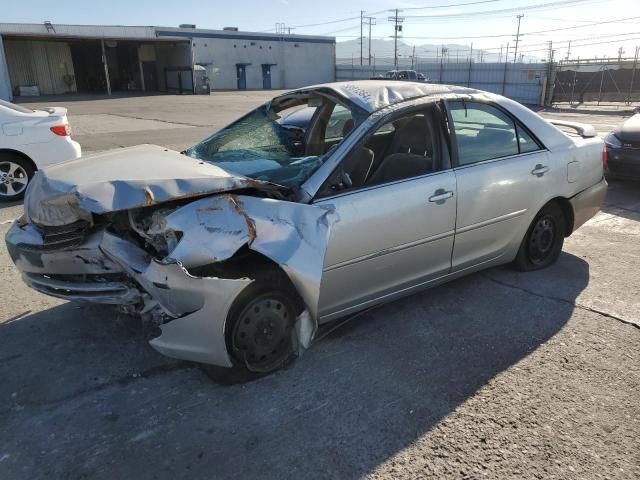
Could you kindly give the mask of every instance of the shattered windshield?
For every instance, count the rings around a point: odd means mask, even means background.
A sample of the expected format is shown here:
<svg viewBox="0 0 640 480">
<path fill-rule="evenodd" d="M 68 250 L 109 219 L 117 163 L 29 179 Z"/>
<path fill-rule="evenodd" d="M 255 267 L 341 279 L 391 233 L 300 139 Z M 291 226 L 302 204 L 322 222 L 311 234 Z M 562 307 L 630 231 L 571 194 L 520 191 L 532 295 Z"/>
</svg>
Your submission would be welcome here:
<svg viewBox="0 0 640 480">
<path fill-rule="evenodd" d="M 350 110 L 325 99 L 310 104 L 298 102 L 287 108 L 282 108 L 276 113 L 270 103 L 262 106 L 198 144 L 188 149 L 184 153 L 189 156 L 212 163 L 230 172 L 292 188 L 302 185 L 320 166 L 356 123 L 346 121 L 352 117 Z M 342 126 L 336 134 L 335 127 L 338 123 Z"/>
</svg>

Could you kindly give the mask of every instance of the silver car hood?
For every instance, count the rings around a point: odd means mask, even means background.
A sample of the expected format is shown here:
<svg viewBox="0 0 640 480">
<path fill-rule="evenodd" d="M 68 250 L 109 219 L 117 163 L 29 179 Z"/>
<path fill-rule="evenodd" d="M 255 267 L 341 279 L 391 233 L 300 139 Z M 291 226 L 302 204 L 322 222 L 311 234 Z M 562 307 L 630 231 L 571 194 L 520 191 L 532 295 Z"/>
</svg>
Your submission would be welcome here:
<svg viewBox="0 0 640 480">
<path fill-rule="evenodd" d="M 142 145 L 133 147 L 109 151 L 58 164 L 36 173 L 28 188 L 25 199 L 25 212 L 30 221 L 40 225 L 49 226 L 65 225 L 81 219 L 91 220 L 91 213 L 98 214 L 152 205 L 169 201 L 247 188 L 269 188 L 270 184 L 227 172 L 216 166 L 158 146 L 150 145 Z"/>
</svg>

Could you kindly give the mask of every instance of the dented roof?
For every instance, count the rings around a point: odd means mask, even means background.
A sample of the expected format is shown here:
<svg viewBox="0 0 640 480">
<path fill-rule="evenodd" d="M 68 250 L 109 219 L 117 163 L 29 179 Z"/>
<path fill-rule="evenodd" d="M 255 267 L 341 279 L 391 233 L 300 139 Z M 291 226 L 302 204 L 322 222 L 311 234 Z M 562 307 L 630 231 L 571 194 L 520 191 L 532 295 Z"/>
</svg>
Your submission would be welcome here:
<svg viewBox="0 0 640 480">
<path fill-rule="evenodd" d="M 394 104 L 408 100 L 428 96 L 439 96 L 453 94 L 473 94 L 486 93 L 478 90 L 459 86 L 393 80 L 360 80 L 331 83 L 307 87 L 297 90 L 299 93 L 323 88 L 332 90 L 337 94 L 349 100 L 370 113 L 388 106 Z"/>
</svg>

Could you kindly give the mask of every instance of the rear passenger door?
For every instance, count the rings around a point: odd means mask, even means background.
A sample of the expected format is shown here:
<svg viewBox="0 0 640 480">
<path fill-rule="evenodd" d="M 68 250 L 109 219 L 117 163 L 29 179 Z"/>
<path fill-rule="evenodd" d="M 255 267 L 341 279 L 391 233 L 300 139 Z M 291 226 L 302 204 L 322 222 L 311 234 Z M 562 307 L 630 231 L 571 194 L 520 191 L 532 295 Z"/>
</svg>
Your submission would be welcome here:
<svg viewBox="0 0 640 480">
<path fill-rule="evenodd" d="M 537 139 L 518 121 L 502 108 L 495 104 L 469 101 L 448 101 L 447 107 L 454 150 L 454 169 L 457 185 L 458 198 L 455 243 L 452 259 L 452 271 L 457 271 L 504 257 L 515 255 L 514 246 L 518 246 L 532 219 L 545 200 L 553 166 L 550 162 L 548 153 Z"/>
</svg>

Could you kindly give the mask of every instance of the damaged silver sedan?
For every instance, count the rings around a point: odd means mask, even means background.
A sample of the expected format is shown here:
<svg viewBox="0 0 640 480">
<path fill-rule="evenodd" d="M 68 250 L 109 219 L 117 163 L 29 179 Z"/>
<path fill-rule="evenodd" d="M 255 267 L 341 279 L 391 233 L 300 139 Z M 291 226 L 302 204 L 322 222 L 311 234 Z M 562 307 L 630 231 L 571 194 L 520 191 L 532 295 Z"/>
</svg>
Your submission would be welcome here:
<svg viewBox="0 0 640 480">
<path fill-rule="evenodd" d="M 26 194 L 24 216 L 15 222 L 6 237 L 10 254 L 29 286 L 42 293 L 70 300 L 109 304 L 158 322 L 162 334 L 149 343 L 168 356 L 226 368 L 239 375 L 260 375 L 283 367 L 307 349 L 323 325 L 370 307 L 483 268 L 511 262 L 524 271 L 550 266 L 559 256 L 564 238 L 597 212 L 606 192 L 602 163 L 602 144 L 586 125 L 563 125 L 577 132 L 571 137 L 526 108 L 500 96 L 460 87 L 403 82 L 359 81 L 309 87 L 283 94 L 182 153 L 147 145 L 97 154 L 37 172 Z"/>
</svg>

